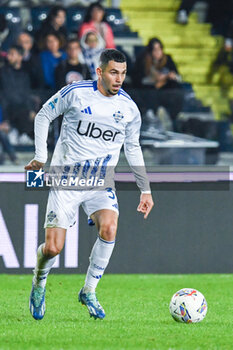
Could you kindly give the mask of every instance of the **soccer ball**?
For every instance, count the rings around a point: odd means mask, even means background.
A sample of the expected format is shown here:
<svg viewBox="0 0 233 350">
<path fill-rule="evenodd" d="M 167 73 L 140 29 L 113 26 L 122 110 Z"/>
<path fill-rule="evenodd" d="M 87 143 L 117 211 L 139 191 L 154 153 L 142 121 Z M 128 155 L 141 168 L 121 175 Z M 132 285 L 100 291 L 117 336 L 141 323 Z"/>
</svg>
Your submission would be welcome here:
<svg viewBox="0 0 233 350">
<path fill-rule="evenodd" d="M 202 293 L 194 289 L 188 288 L 183 288 L 175 293 L 172 298 L 170 304 L 169 308 L 171 316 L 178 322 L 189 323 L 196 323 L 202 321 L 206 315 L 207 311 L 207 303 Z"/>
</svg>

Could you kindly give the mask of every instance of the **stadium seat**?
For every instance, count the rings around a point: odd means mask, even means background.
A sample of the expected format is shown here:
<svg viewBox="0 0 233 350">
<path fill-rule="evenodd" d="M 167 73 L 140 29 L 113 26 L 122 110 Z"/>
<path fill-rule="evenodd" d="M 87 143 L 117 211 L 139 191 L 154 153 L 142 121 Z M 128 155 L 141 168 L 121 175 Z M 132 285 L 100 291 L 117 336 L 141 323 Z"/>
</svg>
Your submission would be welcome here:
<svg viewBox="0 0 233 350">
<path fill-rule="evenodd" d="M 14 25 L 17 25 L 21 23 L 20 10 L 19 8 L 9 7 L 0 7 L 0 14 L 4 14 L 7 21 Z"/>
<path fill-rule="evenodd" d="M 126 31 L 118 31 L 120 32 L 116 31 L 116 33 L 114 30 L 114 37 L 117 38 L 128 38 L 126 39 L 134 38 L 138 38 L 138 34 L 137 32 L 133 32 L 128 29 L 124 30 Z"/>
<path fill-rule="evenodd" d="M 142 0 L 144 1 L 138 0 L 131 1 L 125 0 L 122 1 L 124 9 L 128 10 L 137 9 L 141 10 L 143 8 L 150 8 L 150 10 L 154 12 L 159 11 L 168 11 L 177 10 L 179 6 L 179 1 L 169 0 L 163 1 L 165 0 L 152 0 L 154 1 L 148 0 Z"/>
<path fill-rule="evenodd" d="M 67 9 L 67 31 L 70 33 L 77 33 L 80 26 L 83 22 L 85 16 L 86 10 L 85 8 L 75 7 L 71 7 Z"/>
<path fill-rule="evenodd" d="M 122 16 L 122 14 L 120 9 L 111 8 L 107 8 L 106 11 L 106 17 L 107 21 L 110 25 L 112 28 L 114 33 L 117 32 L 119 32 L 130 31 L 128 26 L 125 25 L 125 20 Z"/>
<path fill-rule="evenodd" d="M 31 8 L 31 25 L 30 30 L 34 32 L 38 30 L 41 26 L 42 22 L 47 18 L 48 13 L 50 9 L 49 7 L 33 7 L 35 8 Z"/>
</svg>

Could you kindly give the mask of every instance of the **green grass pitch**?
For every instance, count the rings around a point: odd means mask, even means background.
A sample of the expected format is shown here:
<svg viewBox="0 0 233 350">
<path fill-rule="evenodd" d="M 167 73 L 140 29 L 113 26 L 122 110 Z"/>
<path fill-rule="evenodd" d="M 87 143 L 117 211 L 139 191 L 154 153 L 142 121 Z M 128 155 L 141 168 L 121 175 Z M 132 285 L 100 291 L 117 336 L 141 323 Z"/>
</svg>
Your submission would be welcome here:
<svg viewBox="0 0 233 350">
<path fill-rule="evenodd" d="M 97 295 L 106 312 L 106 317 L 103 321 L 90 318 L 87 309 L 78 303 L 77 294 L 83 283 L 84 275 L 56 275 L 50 274 L 47 285 L 46 304 L 47 309 L 44 319 L 36 322 L 29 313 L 28 302 L 31 286 L 31 275 L 0 275 L 0 349 L 26 350 L 31 349 L 60 350 L 64 349 L 89 350 L 148 350 L 152 349 L 187 350 L 209 350 L 215 349 L 224 350 L 233 350 L 233 299 L 232 295 L 233 281 L 233 275 L 105 275 L 98 286 Z M 196 288 L 203 293 L 207 300 L 208 310 L 206 318 L 200 324 L 183 324 L 175 322 L 169 314 L 169 303 L 172 295 L 178 290 L 185 287 Z"/>
</svg>

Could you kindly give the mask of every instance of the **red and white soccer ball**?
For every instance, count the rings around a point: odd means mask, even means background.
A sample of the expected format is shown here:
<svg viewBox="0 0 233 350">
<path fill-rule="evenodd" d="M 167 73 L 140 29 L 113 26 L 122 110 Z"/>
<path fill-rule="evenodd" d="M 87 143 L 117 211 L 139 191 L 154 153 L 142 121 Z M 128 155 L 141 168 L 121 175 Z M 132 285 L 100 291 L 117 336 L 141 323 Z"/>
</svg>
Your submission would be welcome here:
<svg viewBox="0 0 233 350">
<path fill-rule="evenodd" d="M 169 308 L 171 316 L 178 322 L 189 323 L 196 323 L 200 322 L 205 318 L 207 311 L 207 303 L 202 293 L 194 289 L 188 288 L 183 288 L 175 293 L 172 298 L 170 304 Z"/>
</svg>

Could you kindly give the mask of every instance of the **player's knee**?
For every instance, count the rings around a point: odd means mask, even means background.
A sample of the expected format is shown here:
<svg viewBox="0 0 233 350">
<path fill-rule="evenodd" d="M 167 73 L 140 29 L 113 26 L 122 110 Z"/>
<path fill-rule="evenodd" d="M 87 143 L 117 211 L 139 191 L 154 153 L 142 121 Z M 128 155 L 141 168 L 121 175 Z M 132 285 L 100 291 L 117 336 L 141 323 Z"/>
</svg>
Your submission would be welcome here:
<svg viewBox="0 0 233 350">
<path fill-rule="evenodd" d="M 113 241 L 115 239 L 117 228 L 117 224 L 114 222 L 109 222 L 111 223 L 106 223 L 100 226 L 100 230 L 99 231 L 100 237 L 107 241 Z"/>
<path fill-rule="evenodd" d="M 65 229 L 59 228 L 47 228 L 46 231 L 46 237 L 44 249 L 44 253 L 46 256 L 53 257 L 59 254 L 63 248 L 65 240 L 65 233 L 66 233 Z"/>
<path fill-rule="evenodd" d="M 59 254 L 60 254 L 61 251 L 63 247 L 55 244 L 47 244 L 49 245 L 45 245 L 44 250 L 44 254 L 47 256 L 53 257 Z"/>
</svg>

